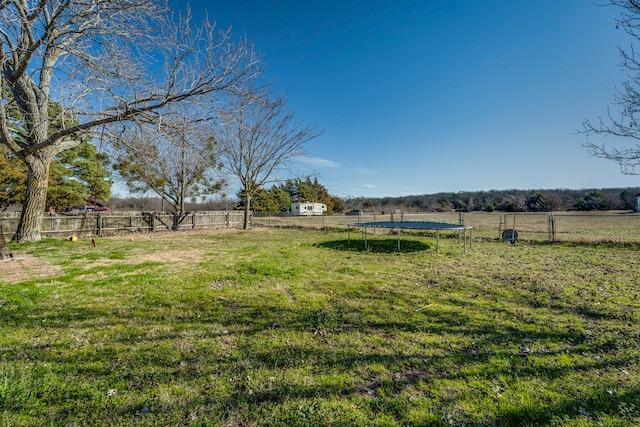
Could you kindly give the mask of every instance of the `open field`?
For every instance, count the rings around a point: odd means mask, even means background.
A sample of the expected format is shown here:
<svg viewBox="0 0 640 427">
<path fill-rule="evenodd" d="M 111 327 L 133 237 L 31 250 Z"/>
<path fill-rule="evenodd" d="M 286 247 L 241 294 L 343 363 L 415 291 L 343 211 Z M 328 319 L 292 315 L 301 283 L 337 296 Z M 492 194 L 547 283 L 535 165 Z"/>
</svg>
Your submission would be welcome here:
<svg viewBox="0 0 640 427">
<path fill-rule="evenodd" d="M 500 237 L 502 231 L 515 228 L 524 240 L 588 243 L 614 242 L 620 244 L 640 244 L 640 213 L 632 213 L 628 211 L 605 211 L 579 212 L 538 213 L 519 212 L 515 213 L 495 212 L 491 213 L 483 212 L 410 213 L 390 214 L 385 215 L 366 213 L 360 216 L 347 216 L 343 215 L 298 217 L 254 217 L 254 226 L 278 227 L 327 228 L 347 228 L 349 223 L 373 221 L 419 221 L 440 222 L 469 225 L 473 227 L 473 235 L 485 239 L 495 239 Z"/>
<path fill-rule="evenodd" d="M 296 425 L 447 426 L 640 426 L 640 252 L 637 246 L 550 244 L 475 242 L 466 254 L 456 238 L 441 238 L 439 255 L 432 237 L 408 234 L 402 236 L 402 252 L 396 252 L 396 237 L 382 234 L 370 235 L 368 252 L 352 232 L 348 243 L 346 231 L 256 229 L 249 231 L 159 233 L 98 239 L 95 249 L 87 238 L 79 241 L 48 240 L 12 248 L 19 260 L 0 263 L 0 426 L 177 426 Z M 23 275 L 8 273 L 8 263 L 23 263 Z"/>
</svg>

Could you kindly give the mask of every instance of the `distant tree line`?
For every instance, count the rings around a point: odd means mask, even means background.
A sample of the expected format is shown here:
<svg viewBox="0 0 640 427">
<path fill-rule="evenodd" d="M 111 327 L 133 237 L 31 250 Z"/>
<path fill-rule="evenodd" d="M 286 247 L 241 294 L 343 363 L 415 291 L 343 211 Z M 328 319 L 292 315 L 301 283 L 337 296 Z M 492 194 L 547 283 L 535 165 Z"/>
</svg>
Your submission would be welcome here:
<svg viewBox="0 0 640 427">
<path fill-rule="evenodd" d="M 346 199 L 344 203 L 346 209 L 359 209 L 383 213 L 398 210 L 406 212 L 491 212 L 495 211 L 512 212 L 543 212 L 576 210 L 581 211 L 606 210 L 633 210 L 635 206 L 635 195 L 640 193 L 640 188 L 612 188 L 608 189 L 588 189 L 576 190 L 566 189 L 544 190 L 497 190 L 470 192 L 440 193 L 426 195 L 414 195 L 397 197 L 369 198 L 358 197 Z"/>
<path fill-rule="evenodd" d="M 276 184 L 269 188 L 260 188 L 252 203 L 252 210 L 269 214 L 276 214 L 287 211 L 294 202 L 317 202 L 327 204 L 328 214 L 339 214 L 352 209 L 356 209 L 383 214 L 398 210 L 406 212 L 533 212 L 633 210 L 635 206 L 635 195 L 640 193 L 640 188 L 583 189 L 579 190 L 564 189 L 546 190 L 496 190 L 473 192 L 443 193 L 394 197 L 374 198 L 356 197 L 342 198 L 330 195 L 325 187 L 314 178 L 288 180 L 280 184 Z M 243 209 L 243 192 L 236 193 L 236 198 L 228 197 L 223 193 L 220 197 L 201 202 L 187 203 L 186 209 L 190 211 Z M 160 199 L 151 197 L 111 198 L 110 207 L 119 210 L 161 210 Z"/>
</svg>

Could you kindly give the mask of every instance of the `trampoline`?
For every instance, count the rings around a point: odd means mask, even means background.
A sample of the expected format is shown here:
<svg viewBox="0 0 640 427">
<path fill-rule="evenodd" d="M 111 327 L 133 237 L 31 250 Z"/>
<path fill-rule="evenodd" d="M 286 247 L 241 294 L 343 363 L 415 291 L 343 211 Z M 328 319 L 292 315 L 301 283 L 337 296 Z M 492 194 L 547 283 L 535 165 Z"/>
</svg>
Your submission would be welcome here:
<svg viewBox="0 0 640 427">
<path fill-rule="evenodd" d="M 471 233 L 472 227 L 459 224 L 442 223 L 438 222 L 412 221 L 380 221 L 378 222 L 356 222 L 348 224 L 348 237 L 350 242 L 350 237 L 351 227 L 363 228 L 363 238 L 365 245 L 365 249 L 368 249 L 367 234 L 367 228 L 376 228 L 397 229 L 398 251 L 400 251 L 400 232 L 402 229 L 417 230 L 423 230 L 436 231 L 436 252 L 439 252 L 439 239 L 440 231 L 458 231 L 458 240 L 463 233 L 464 249 L 466 253 L 467 241 L 467 231 L 469 231 L 469 245 L 471 245 Z"/>
</svg>

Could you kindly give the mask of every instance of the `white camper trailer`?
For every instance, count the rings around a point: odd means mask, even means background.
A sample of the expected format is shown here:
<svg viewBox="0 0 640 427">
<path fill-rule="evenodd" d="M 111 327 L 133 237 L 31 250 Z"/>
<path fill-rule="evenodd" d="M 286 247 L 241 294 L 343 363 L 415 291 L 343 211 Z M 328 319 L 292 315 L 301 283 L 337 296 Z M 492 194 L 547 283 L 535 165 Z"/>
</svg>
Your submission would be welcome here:
<svg viewBox="0 0 640 427">
<path fill-rule="evenodd" d="M 321 203 L 303 202 L 305 203 L 293 203 L 291 209 L 291 214 L 295 216 L 304 216 L 323 215 L 327 210 L 326 205 Z"/>
</svg>

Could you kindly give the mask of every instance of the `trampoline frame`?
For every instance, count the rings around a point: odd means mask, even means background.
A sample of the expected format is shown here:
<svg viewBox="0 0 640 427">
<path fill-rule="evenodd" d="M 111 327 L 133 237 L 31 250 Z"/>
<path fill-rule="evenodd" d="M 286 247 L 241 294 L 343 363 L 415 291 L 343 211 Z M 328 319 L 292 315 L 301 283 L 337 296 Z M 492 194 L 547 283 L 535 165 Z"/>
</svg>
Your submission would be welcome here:
<svg viewBox="0 0 640 427">
<path fill-rule="evenodd" d="M 348 224 L 348 241 L 350 244 L 350 239 L 351 227 L 363 228 L 363 238 L 365 245 L 365 250 L 369 248 L 366 234 L 368 227 L 375 228 L 397 229 L 398 251 L 400 251 L 400 231 L 403 229 L 436 231 L 436 252 L 439 253 L 439 236 L 441 230 L 450 231 L 458 231 L 458 241 L 460 241 L 461 232 L 463 233 L 464 251 L 466 254 L 467 242 L 467 229 L 469 232 L 469 245 L 471 248 L 472 232 L 472 227 L 460 224 L 455 224 L 435 222 L 419 221 L 380 221 L 376 222 L 356 222 Z"/>
</svg>

